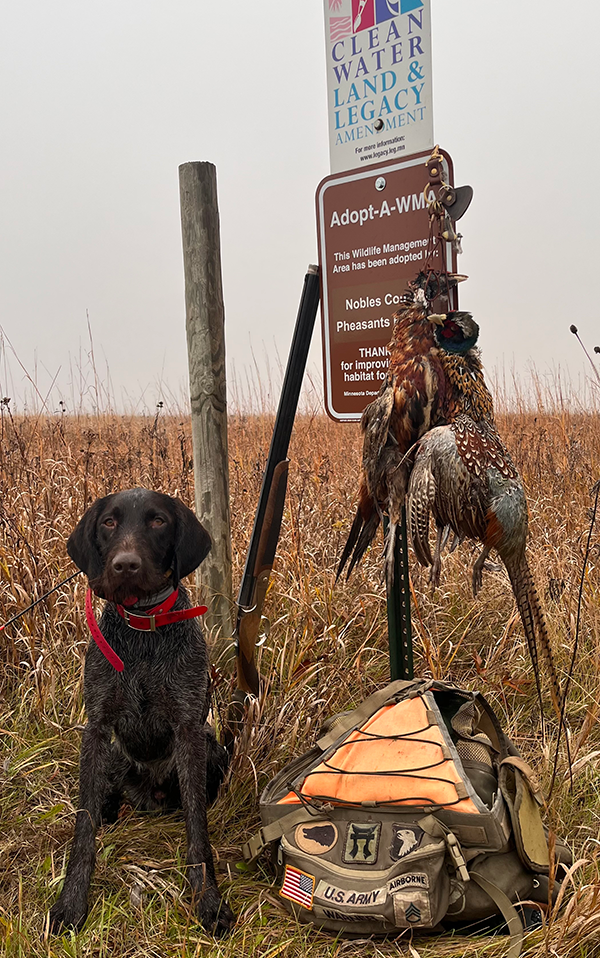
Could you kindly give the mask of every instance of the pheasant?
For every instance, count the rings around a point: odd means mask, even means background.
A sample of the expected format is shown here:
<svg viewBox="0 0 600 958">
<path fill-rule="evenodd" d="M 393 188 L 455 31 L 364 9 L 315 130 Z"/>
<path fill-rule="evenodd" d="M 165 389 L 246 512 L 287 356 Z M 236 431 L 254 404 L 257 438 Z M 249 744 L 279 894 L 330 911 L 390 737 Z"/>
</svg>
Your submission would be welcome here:
<svg viewBox="0 0 600 958">
<path fill-rule="evenodd" d="M 388 347 L 390 354 L 388 374 L 376 399 L 365 408 L 361 422 L 363 438 L 362 466 L 358 508 L 337 571 L 338 578 L 351 556 L 348 577 L 374 538 L 383 514 L 388 513 L 390 523 L 386 543 L 386 574 L 389 585 L 393 580 L 394 546 L 397 527 L 401 520 L 410 469 L 409 454 L 419 438 L 440 421 L 440 410 L 445 404 L 446 381 L 435 336 L 437 324 L 444 325 L 446 316 L 431 315 L 429 303 L 464 277 L 421 273 L 410 285 L 403 305 L 394 315 L 393 337 Z M 453 329 L 449 338 L 461 339 L 461 330 Z"/>
<path fill-rule="evenodd" d="M 462 343 L 473 339 L 473 346 L 464 351 L 454 347 L 451 336 L 443 343 L 449 325 L 436 330 L 435 339 L 440 345 L 440 356 L 446 387 L 440 414 L 448 424 L 435 426 L 420 438 L 410 478 L 407 499 L 407 518 L 413 548 L 418 561 L 425 566 L 432 566 L 432 582 L 439 582 L 442 549 L 450 528 L 459 539 L 468 538 L 481 541 L 483 548 L 473 567 L 473 591 L 476 596 L 482 585 L 482 571 L 492 548 L 498 553 L 507 570 L 525 633 L 538 691 L 541 696 L 538 662 L 538 641 L 548 669 L 554 708 L 560 716 L 561 692 L 544 615 L 526 555 L 528 512 L 522 480 L 499 436 L 495 425 L 492 398 L 485 384 L 478 350 L 473 348 L 479 327 L 467 313 L 458 323 L 462 328 Z M 429 540 L 429 515 L 434 517 L 438 533 L 435 551 L 432 557 Z"/>
</svg>

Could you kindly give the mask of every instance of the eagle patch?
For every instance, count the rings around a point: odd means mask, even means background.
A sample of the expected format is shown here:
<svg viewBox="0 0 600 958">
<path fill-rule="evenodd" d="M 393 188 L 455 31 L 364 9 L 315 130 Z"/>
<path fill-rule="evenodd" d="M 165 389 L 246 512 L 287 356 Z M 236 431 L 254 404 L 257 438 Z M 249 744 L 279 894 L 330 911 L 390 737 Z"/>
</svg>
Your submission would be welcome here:
<svg viewBox="0 0 600 958">
<path fill-rule="evenodd" d="M 392 826 L 393 839 L 390 848 L 390 858 L 395 861 L 399 861 L 421 845 L 424 832 L 419 826 L 410 826 L 403 824 L 394 824 Z"/>
</svg>

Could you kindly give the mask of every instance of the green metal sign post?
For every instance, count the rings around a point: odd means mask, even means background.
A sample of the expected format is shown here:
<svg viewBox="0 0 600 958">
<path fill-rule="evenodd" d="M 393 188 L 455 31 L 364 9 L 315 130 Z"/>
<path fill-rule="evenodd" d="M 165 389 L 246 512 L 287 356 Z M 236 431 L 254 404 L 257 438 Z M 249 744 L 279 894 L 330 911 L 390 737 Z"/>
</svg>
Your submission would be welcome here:
<svg viewBox="0 0 600 958">
<path fill-rule="evenodd" d="M 411 619 L 410 588 L 406 515 L 403 507 L 400 535 L 396 536 L 394 564 L 396 572 L 391 589 L 387 593 L 388 638 L 389 646 L 391 680 L 404 679 L 412 679 L 414 675 Z M 387 533 L 388 519 L 384 518 L 384 529 Z"/>
</svg>

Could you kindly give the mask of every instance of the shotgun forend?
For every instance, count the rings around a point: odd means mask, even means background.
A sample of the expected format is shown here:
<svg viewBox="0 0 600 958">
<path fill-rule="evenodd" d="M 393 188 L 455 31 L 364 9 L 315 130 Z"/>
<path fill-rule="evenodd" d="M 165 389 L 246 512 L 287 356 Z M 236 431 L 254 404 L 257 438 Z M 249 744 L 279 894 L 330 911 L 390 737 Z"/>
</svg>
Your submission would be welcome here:
<svg viewBox="0 0 600 958">
<path fill-rule="evenodd" d="M 253 569 L 246 570 L 240 591 L 240 596 L 248 596 L 247 603 L 239 605 L 236 633 L 237 641 L 237 672 L 238 688 L 244 692 L 259 696 L 260 682 L 254 659 L 254 653 L 262 616 L 262 612 L 277 547 L 286 495 L 289 461 L 285 459 L 277 464 L 274 469 L 263 520 L 261 526 L 253 530 L 253 536 L 259 540 Z"/>
</svg>

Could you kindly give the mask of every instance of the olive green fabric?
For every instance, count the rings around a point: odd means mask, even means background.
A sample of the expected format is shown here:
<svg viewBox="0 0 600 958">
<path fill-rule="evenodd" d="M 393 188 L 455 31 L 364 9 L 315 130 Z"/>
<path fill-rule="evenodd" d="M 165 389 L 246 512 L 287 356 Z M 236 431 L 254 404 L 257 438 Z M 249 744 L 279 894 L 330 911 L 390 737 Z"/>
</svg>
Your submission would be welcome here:
<svg viewBox="0 0 600 958">
<path fill-rule="evenodd" d="M 512 903 L 521 900 L 541 900 L 539 888 L 547 893 L 548 844 L 540 812 L 543 797 L 535 776 L 503 731 L 491 707 L 482 696 L 438 681 L 395 682 L 366 700 L 355 710 L 330 720 L 315 747 L 286 766 L 267 786 L 259 799 L 263 826 L 244 848 L 245 858 L 252 861 L 270 844 L 277 864 L 282 902 L 300 920 L 343 935 L 399 934 L 409 928 L 432 932 L 502 913 L 511 934 L 510 958 L 520 954 L 523 929 Z M 301 787 L 309 772 L 333 756 L 351 734 L 386 704 L 421 695 L 430 724 L 438 727 L 445 743 L 441 750 L 452 759 L 461 777 L 460 793 L 470 799 L 475 812 L 459 812 L 449 806 L 365 803 L 337 805 L 333 801 L 306 799 Z M 294 791 L 303 801 L 289 804 Z M 567 850 L 560 859 L 569 863 Z"/>
<path fill-rule="evenodd" d="M 515 843 L 520 856 L 524 864 L 533 871 L 543 874 L 548 874 L 550 869 L 549 853 L 547 839 L 540 813 L 540 806 L 532 792 L 532 776 L 528 774 L 527 767 L 523 768 L 521 764 L 503 762 L 499 771 L 499 780 L 502 793 L 509 809 L 512 823 Z M 538 788 L 535 794 L 540 795 Z"/>
</svg>

